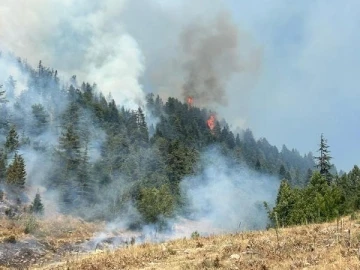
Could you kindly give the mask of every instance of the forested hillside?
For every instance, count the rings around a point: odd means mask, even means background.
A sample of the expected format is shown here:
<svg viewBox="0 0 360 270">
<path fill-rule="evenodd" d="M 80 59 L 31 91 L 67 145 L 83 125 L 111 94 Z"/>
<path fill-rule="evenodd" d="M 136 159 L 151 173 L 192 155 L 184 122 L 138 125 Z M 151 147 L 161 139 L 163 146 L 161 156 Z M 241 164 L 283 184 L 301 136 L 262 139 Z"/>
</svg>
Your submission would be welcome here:
<svg viewBox="0 0 360 270">
<path fill-rule="evenodd" d="M 16 196 L 21 203 L 28 203 L 33 199 L 26 196 L 28 190 L 37 190 L 37 204 L 42 193 L 50 194 L 60 211 L 94 219 L 111 219 L 135 206 L 141 215 L 138 219 L 139 223 L 155 223 L 162 217 L 169 217 L 186 206 L 186 202 L 181 193 L 180 184 L 184 177 L 197 173 L 203 169 L 199 159 L 201 152 L 214 145 L 218 146 L 222 154 L 229 158 L 236 164 L 240 164 L 260 173 L 288 180 L 291 186 L 304 187 L 309 182 L 315 163 L 312 153 L 303 156 L 296 150 L 283 146 L 280 151 L 264 138 L 255 139 L 250 129 L 235 134 L 233 129 L 213 111 L 197 107 L 191 98 L 184 101 L 171 97 L 165 100 L 154 94 L 147 94 L 146 103 L 136 110 L 130 110 L 115 103 L 110 94 L 106 98 L 94 84 L 78 82 L 75 75 L 68 81 L 60 80 L 58 72 L 44 66 L 40 61 L 36 70 L 20 59 L 12 59 L 26 81 L 19 94 L 14 90 L 21 88 L 12 76 L 1 84 L 0 175 L 2 189 L 10 196 Z"/>
</svg>

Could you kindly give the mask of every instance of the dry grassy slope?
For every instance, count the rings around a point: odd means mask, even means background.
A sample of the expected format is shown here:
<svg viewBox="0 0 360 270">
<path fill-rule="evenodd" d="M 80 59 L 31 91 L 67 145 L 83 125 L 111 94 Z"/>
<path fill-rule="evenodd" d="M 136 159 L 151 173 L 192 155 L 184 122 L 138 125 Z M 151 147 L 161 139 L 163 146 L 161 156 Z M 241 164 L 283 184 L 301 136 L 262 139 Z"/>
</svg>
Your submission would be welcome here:
<svg viewBox="0 0 360 270">
<path fill-rule="evenodd" d="M 360 219 L 351 220 L 350 218 L 344 218 L 341 222 L 337 222 L 279 229 L 278 239 L 275 230 L 210 236 L 196 239 L 180 239 L 161 244 L 145 244 L 132 246 L 114 251 L 99 252 L 82 256 L 64 258 L 64 262 L 49 265 L 40 269 L 172 269 L 274 269 L 360 269 Z"/>
<path fill-rule="evenodd" d="M 88 223 L 71 217 L 59 215 L 55 218 L 45 220 L 41 219 L 35 219 L 28 215 L 24 214 L 14 219 L 10 219 L 5 217 L 0 218 L 0 269 L 14 268 L 15 269 L 26 269 L 32 265 L 36 264 L 40 265 L 47 264 L 64 256 L 72 250 L 77 243 L 82 243 L 84 240 L 92 238 L 93 234 L 103 229 L 103 224 Z"/>
</svg>

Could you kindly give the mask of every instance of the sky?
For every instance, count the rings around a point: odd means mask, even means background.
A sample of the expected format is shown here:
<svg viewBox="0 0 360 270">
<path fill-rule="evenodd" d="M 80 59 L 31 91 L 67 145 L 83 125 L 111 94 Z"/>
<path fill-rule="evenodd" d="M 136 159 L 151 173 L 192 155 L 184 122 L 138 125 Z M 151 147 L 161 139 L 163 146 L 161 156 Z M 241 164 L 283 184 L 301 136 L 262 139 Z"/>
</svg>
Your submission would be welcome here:
<svg viewBox="0 0 360 270">
<path fill-rule="evenodd" d="M 0 50 L 10 51 L 36 65 L 40 59 L 46 65 L 58 70 L 65 80 L 75 73 L 80 80 L 94 80 L 105 93 L 111 93 L 117 103 L 133 108 L 143 103 L 145 94 L 152 91 L 165 97 L 172 96 L 181 97 L 181 88 L 186 71 L 184 67 L 184 55 L 180 53 L 179 38 L 186 27 L 205 21 L 205 26 L 212 30 L 213 24 L 206 22 L 220 13 L 225 14 L 238 30 L 238 48 L 244 59 L 242 72 L 225 80 L 226 104 L 208 104 L 211 108 L 219 112 L 219 117 L 224 117 L 232 127 L 251 128 L 256 138 L 265 137 L 271 143 L 281 148 L 284 143 L 289 148 L 296 148 L 303 154 L 311 151 L 316 154 L 321 133 L 327 138 L 336 168 L 348 171 L 356 164 L 360 165 L 360 135 L 360 97 L 358 72 L 360 68 L 360 36 L 357 32 L 360 27 L 360 2 L 356 0 L 339 1 L 331 0 L 306 0 L 300 1 L 278 0 L 215 0 L 211 1 L 205 0 L 105 0 L 101 1 L 71 0 L 0 0 Z"/>
<path fill-rule="evenodd" d="M 249 99 L 248 111 L 243 116 L 247 124 L 254 132 L 256 136 L 266 137 L 270 142 L 279 146 L 285 144 L 290 148 L 295 147 L 303 153 L 307 151 L 316 151 L 321 133 L 327 138 L 334 164 L 340 169 L 347 171 L 351 169 L 354 164 L 360 165 L 360 145 L 358 141 L 360 137 L 360 85 L 358 73 L 360 69 L 360 36 L 358 32 L 360 25 L 360 1 L 288 1 L 284 0 L 266 1 L 246 1 L 230 0 L 225 2 L 231 10 L 235 21 L 250 33 L 263 50 L 263 64 L 261 73 Z"/>
</svg>

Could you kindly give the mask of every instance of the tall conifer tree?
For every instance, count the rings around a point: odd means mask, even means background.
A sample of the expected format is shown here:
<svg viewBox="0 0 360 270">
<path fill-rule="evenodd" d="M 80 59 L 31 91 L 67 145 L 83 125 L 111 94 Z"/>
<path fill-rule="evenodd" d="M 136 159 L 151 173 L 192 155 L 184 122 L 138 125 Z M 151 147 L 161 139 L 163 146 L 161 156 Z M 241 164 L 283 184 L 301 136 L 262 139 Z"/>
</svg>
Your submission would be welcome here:
<svg viewBox="0 0 360 270">
<path fill-rule="evenodd" d="M 321 154 L 317 157 L 314 158 L 317 162 L 316 167 L 320 170 L 320 174 L 326 178 L 328 182 L 328 184 L 330 184 L 332 180 L 332 176 L 330 172 L 331 167 L 332 169 L 332 163 L 331 165 L 330 161 L 332 158 L 330 155 L 329 147 L 327 143 L 327 141 L 324 137 L 321 133 L 320 143 L 318 151 Z"/>
</svg>

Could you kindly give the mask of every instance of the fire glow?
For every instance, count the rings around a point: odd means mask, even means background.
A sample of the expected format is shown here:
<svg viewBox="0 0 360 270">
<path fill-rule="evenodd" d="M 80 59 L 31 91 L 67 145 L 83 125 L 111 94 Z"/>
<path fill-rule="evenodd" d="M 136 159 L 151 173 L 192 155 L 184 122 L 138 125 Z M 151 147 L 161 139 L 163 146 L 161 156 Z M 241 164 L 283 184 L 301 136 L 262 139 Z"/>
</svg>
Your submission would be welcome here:
<svg viewBox="0 0 360 270">
<path fill-rule="evenodd" d="M 192 107 L 193 105 L 194 100 L 193 97 L 189 96 L 187 98 L 187 103 L 189 107 Z"/>
<path fill-rule="evenodd" d="M 211 131 L 213 131 L 215 127 L 216 118 L 214 114 L 211 114 L 208 120 L 207 121 L 207 125 Z"/>
</svg>

